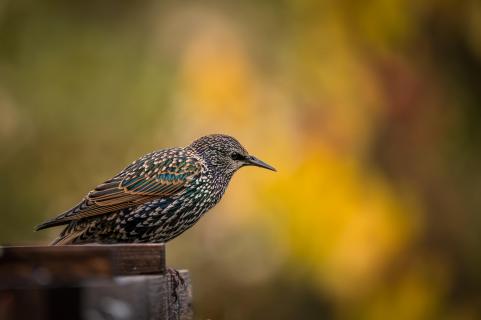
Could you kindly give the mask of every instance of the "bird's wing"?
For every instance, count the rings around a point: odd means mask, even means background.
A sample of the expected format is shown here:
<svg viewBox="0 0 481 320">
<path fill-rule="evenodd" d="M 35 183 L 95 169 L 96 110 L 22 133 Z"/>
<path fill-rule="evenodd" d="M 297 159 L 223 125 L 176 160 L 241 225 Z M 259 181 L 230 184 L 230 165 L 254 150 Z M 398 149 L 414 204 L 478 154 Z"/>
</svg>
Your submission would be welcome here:
<svg viewBox="0 0 481 320">
<path fill-rule="evenodd" d="M 143 157 L 133 163 L 112 179 L 98 186 L 93 190 L 76 206 L 70 210 L 38 226 L 37 230 L 67 223 L 72 221 L 107 213 L 144 203 L 155 198 L 168 197 L 180 191 L 186 183 L 196 178 L 201 173 L 201 163 L 195 158 L 179 152 L 177 148 L 153 153 Z"/>
</svg>

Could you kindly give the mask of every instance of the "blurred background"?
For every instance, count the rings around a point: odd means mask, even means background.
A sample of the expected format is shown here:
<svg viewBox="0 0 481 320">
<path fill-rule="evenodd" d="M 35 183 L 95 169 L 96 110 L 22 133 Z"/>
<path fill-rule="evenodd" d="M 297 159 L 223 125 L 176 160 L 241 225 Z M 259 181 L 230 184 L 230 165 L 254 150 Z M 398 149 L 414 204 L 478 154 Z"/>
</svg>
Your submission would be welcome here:
<svg viewBox="0 0 481 320">
<path fill-rule="evenodd" d="M 94 186 L 110 177 L 139 156 L 156 149 L 186 145 L 199 136 L 211 133 L 226 133 L 237 137 L 249 151 L 279 169 L 276 173 L 245 167 L 235 176 L 222 202 L 193 228 L 167 245 L 169 266 L 189 269 L 193 278 L 196 319 L 481 319 L 481 3 L 476 0 L 397 0 L 341 1 L 328 0 L 244 1 L 76 1 L 0 0 L 0 244 L 48 243 L 60 229 L 34 233 L 34 225 L 71 207 Z"/>
</svg>

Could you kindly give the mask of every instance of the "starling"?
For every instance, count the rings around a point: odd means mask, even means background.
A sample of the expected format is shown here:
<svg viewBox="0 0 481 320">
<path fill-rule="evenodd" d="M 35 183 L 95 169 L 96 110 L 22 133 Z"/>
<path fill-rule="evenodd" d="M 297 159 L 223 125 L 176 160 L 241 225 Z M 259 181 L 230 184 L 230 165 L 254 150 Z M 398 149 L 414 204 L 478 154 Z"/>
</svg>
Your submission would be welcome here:
<svg viewBox="0 0 481 320">
<path fill-rule="evenodd" d="M 242 145 L 234 138 L 226 135 L 216 134 L 199 138 L 187 147 L 164 149 L 150 153 L 133 162 L 118 174 L 90 191 L 80 203 L 71 209 L 37 226 L 36 230 L 62 225 L 67 225 L 52 244 L 57 245 L 92 243 L 149 243 L 166 242 L 178 236 L 196 223 L 206 212 L 217 204 L 222 197 L 234 173 L 243 166 L 256 166 L 275 171 L 273 167 L 250 155 Z"/>
</svg>

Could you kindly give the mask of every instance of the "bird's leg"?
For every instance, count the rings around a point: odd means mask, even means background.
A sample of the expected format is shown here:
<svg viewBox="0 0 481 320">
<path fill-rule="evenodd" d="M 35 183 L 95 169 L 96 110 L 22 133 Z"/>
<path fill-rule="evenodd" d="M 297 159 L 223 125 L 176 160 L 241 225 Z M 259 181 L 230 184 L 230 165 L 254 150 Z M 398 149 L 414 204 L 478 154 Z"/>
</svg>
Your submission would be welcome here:
<svg viewBox="0 0 481 320">
<path fill-rule="evenodd" d="M 185 282 L 178 270 L 171 268 L 167 268 L 166 271 L 167 274 L 170 275 L 170 280 L 171 280 L 173 284 L 172 289 L 173 289 L 172 296 L 174 298 L 174 302 L 177 302 L 179 297 L 177 291 L 180 285 L 183 287 L 185 286 Z"/>
</svg>

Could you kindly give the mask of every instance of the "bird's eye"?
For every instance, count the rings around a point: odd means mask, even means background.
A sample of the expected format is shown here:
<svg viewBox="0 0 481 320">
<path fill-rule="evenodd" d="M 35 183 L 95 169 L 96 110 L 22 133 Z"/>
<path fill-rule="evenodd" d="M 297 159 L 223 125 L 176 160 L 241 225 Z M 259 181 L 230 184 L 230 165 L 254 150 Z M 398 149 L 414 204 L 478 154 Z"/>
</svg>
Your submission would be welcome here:
<svg viewBox="0 0 481 320">
<path fill-rule="evenodd" d="M 245 156 L 237 152 L 235 152 L 231 154 L 231 158 L 234 160 L 244 160 L 245 158 Z"/>
</svg>

